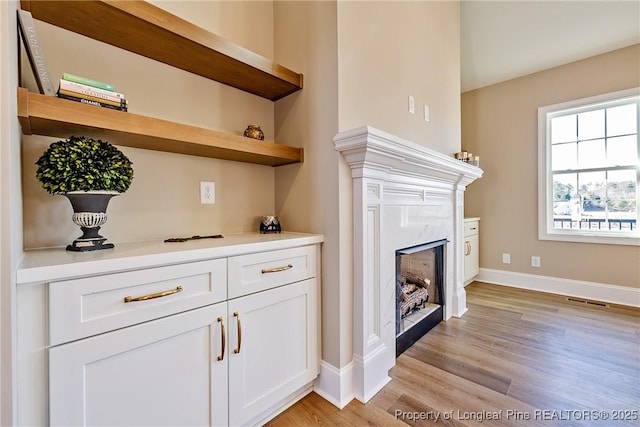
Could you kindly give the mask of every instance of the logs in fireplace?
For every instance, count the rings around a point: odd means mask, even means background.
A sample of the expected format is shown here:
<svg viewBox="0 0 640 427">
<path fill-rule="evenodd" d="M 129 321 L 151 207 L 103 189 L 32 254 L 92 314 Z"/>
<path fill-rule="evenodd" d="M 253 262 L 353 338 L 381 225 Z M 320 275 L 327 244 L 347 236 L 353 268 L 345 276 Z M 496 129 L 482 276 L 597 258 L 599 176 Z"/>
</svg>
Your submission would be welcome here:
<svg viewBox="0 0 640 427">
<path fill-rule="evenodd" d="M 431 282 L 428 278 L 420 276 L 419 274 L 412 272 L 406 271 L 401 274 L 400 280 L 397 281 L 400 288 L 398 295 L 399 294 L 401 301 L 399 301 L 401 314 L 403 318 L 421 308 L 426 308 L 426 304 L 429 298 L 429 293 L 427 289 Z"/>
</svg>

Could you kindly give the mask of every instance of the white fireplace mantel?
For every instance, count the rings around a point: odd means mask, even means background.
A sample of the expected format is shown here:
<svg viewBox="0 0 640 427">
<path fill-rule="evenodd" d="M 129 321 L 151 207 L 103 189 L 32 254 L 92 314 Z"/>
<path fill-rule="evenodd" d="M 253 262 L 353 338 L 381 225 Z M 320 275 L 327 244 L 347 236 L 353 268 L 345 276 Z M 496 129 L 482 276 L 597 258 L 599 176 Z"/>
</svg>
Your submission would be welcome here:
<svg viewBox="0 0 640 427">
<path fill-rule="evenodd" d="M 367 403 L 390 379 L 388 372 L 395 364 L 395 251 L 402 248 L 443 239 L 448 239 L 445 254 L 445 319 L 462 316 L 466 310 L 466 296 L 463 285 L 463 238 L 464 194 L 467 185 L 482 176 L 482 170 L 452 157 L 368 126 L 338 133 L 334 139 L 336 149 L 342 153 L 352 170 L 353 183 L 354 243 L 354 301 L 353 362 L 351 384 L 354 398 Z"/>
</svg>

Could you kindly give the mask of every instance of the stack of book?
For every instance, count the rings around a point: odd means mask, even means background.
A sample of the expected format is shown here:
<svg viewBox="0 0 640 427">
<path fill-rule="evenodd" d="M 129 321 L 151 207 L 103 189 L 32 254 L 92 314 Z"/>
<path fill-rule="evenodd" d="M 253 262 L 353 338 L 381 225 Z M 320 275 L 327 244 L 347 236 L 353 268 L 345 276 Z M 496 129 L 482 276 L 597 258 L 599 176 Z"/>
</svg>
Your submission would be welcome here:
<svg viewBox="0 0 640 427">
<path fill-rule="evenodd" d="M 109 84 L 82 77 L 77 76 L 67 73 L 63 73 L 63 77 L 60 80 L 57 96 L 61 98 L 122 111 L 127 111 L 128 107 L 128 103 L 124 95 L 115 91 L 114 87 Z"/>
</svg>

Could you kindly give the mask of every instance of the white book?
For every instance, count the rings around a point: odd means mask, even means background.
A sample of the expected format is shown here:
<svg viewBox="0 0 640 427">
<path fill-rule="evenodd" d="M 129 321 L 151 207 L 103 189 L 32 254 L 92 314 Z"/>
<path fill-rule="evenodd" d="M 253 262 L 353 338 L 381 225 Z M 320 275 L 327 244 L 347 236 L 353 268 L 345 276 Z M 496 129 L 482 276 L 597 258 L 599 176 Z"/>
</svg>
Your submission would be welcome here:
<svg viewBox="0 0 640 427">
<path fill-rule="evenodd" d="M 39 91 L 44 95 L 53 96 L 57 95 L 53 87 L 53 83 L 47 70 L 44 55 L 38 37 L 33 18 L 30 12 L 22 10 L 17 10 L 19 31 L 24 43 L 25 49 L 32 68 Z"/>
</svg>

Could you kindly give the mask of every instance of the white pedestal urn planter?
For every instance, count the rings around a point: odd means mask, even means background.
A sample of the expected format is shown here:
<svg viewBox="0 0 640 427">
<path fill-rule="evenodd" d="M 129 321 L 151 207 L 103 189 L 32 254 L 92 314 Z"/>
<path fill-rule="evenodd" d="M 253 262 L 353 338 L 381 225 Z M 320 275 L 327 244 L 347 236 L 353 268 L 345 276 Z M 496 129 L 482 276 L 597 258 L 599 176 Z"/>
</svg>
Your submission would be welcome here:
<svg viewBox="0 0 640 427">
<path fill-rule="evenodd" d="M 63 194 L 69 199 L 74 211 L 72 218 L 73 222 L 81 228 L 83 235 L 73 241 L 73 242 L 65 248 L 70 251 L 83 252 L 104 249 L 109 249 L 114 247 L 114 243 L 105 243 L 106 239 L 98 233 L 101 227 L 107 220 L 106 210 L 109 202 L 112 197 L 119 194 L 115 192 L 98 191 L 86 192 L 79 191 Z"/>
</svg>

